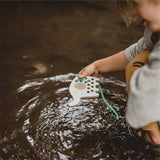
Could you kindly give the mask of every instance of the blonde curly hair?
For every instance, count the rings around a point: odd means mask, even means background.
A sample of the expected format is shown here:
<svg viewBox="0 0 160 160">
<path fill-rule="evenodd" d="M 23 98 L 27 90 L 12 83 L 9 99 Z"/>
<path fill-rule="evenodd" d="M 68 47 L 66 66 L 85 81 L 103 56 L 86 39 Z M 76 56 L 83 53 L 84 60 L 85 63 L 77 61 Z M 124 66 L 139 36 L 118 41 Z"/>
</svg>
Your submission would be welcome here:
<svg viewBox="0 0 160 160">
<path fill-rule="evenodd" d="M 133 15 L 133 11 L 136 10 L 137 6 L 144 0 L 116 0 L 117 6 L 118 9 L 123 19 L 127 26 L 136 21 L 137 21 L 137 17 Z M 156 3 L 160 1 L 160 0 L 148 0 L 148 1 Z"/>
</svg>

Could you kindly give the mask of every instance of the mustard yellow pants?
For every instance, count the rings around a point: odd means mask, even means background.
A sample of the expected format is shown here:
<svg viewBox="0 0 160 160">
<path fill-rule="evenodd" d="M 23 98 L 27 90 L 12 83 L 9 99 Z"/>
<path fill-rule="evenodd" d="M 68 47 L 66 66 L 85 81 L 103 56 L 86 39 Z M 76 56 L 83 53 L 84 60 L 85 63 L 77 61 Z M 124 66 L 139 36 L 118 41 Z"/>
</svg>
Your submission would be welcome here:
<svg viewBox="0 0 160 160">
<path fill-rule="evenodd" d="M 143 65 L 148 63 L 148 57 L 150 52 L 148 51 L 144 51 L 142 52 L 135 57 L 135 58 L 130 61 L 126 68 L 126 79 L 127 91 L 129 95 L 129 86 L 131 77 L 135 70 L 143 66 Z M 142 127 L 142 129 L 147 131 L 148 129 L 148 131 L 151 130 L 157 130 L 159 127 L 158 122 L 154 122 L 156 123 L 147 124 L 149 125 Z"/>
</svg>

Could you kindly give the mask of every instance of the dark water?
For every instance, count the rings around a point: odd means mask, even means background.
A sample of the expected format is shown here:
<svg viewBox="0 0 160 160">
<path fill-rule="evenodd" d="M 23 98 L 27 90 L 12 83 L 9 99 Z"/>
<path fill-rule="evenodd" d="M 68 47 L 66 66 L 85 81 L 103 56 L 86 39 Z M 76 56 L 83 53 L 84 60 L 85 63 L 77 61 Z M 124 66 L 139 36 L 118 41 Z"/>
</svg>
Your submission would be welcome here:
<svg viewBox="0 0 160 160">
<path fill-rule="evenodd" d="M 83 99 L 77 107 L 69 108 L 68 104 L 71 100 L 68 90 L 69 85 L 80 69 L 96 59 L 108 56 L 125 48 L 142 36 L 143 28 L 137 24 L 127 28 L 115 9 L 114 2 L 110 1 L 105 3 L 103 7 L 96 4 L 84 2 L 0 2 L 0 74 L 1 81 L 0 86 L 0 106 L 1 110 L 0 115 L 0 160 L 57 160 L 88 160 L 92 159 L 107 160 L 144 159 L 142 160 L 154 159 L 158 155 L 152 151 L 150 146 L 131 133 L 128 125 L 125 120 L 125 110 L 127 98 L 125 80 L 123 72 L 101 75 L 100 78 L 104 83 L 102 86 L 106 99 L 116 110 L 121 118 L 117 122 L 114 115 L 106 106 L 101 98 L 91 99 Z"/>
</svg>

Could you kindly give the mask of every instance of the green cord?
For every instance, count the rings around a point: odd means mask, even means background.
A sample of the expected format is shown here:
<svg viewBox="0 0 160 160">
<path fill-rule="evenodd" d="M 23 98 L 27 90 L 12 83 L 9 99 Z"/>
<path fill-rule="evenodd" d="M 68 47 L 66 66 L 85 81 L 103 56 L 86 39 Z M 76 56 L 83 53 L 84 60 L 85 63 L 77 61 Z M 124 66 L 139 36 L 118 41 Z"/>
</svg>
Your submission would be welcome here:
<svg viewBox="0 0 160 160">
<path fill-rule="evenodd" d="M 114 108 L 110 106 L 110 105 L 106 100 L 103 93 L 101 86 L 99 84 L 99 89 L 103 100 L 108 107 L 113 111 L 116 116 L 116 120 L 119 120 L 119 117 L 117 113 L 114 109 Z M 101 85 L 103 82 L 100 81 Z"/>
<path fill-rule="evenodd" d="M 119 117 L 117 113 L 114 109 L 114 108 L 110 106 L 110 105 L 106 100 L 103 93 L 101 86 L 99 84 L 99 89 L 103 100 L 108 107 L 113 111 L 116 116 L 116 120 L 119 120 Z M 76 82 L 80 82 L 78 81 L 83 82 L 84 81 L 84 82 L 84 83 L 88 83 L 89 81 L 89 80 L 86 80 L 86 79 L 86 78 L 79 79 L 79 77 L 76 81 L 75 79 Z M 99 83 L 103 84 L 103 82 L 99 81 Z M 87 81 L 85 81 L 84 80 L 85 80 Z"/>
<path fill-rule="evenodd" d="M 90 81 L 85 79 L 88 79 L 87 78 L 84 78 L 75 80 L 76 82 L 80 82 L 78 81 L 83 82 L 84 81 L 85 82 L 84 83 L 88 83 Z M 85 81 L 84 80 L 87 80 Z"/>
</svg>

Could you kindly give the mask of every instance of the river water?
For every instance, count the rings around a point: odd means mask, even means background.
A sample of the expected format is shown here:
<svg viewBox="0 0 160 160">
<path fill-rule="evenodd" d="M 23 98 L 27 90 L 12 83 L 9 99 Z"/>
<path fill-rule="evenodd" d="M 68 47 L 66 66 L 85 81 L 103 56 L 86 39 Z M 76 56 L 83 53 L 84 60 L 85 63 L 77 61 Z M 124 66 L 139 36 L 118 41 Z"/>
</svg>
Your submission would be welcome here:
<svg viewBox="0 0 160 160">
<path fill-rule="evenodd" d="M 100 76 L 100 80 L 103 82 L 102 87 L 103 92 L 109 104 L 116 110 L 120 118 L 117 122 L 115 116 L 105 104 L 101 97 L 93 99 L 82 99 L 79 105 L 69 109 L 68 104 L 72 99 L 69 93 L 68 88 L 72 80 L 83 67 L 97 59 L 111 55 L 127 47 L 138 40 L 143 34 L 143 27 L 137 24 L 127 28 L 117 12 L 113 1 L 109 1 L 102 4 L 89 3 L 85 2 L 36 2 L 0 2 L 0 32 L 1 36 L 0 41 L 0 70 L 1 76 L 0 91 L 0 106 L 1 110 L 0 115 L 0 160 L 95 160 L 112 160 L 139 159 L 148 160 L 157 158 L 157 154 L 152 151 L 150 146 L 139 139 L 130 132 L 130 128 L 125 120 L 125 112 L 127 97 L 124 72 L 105 74 Z"/>
</svg>

